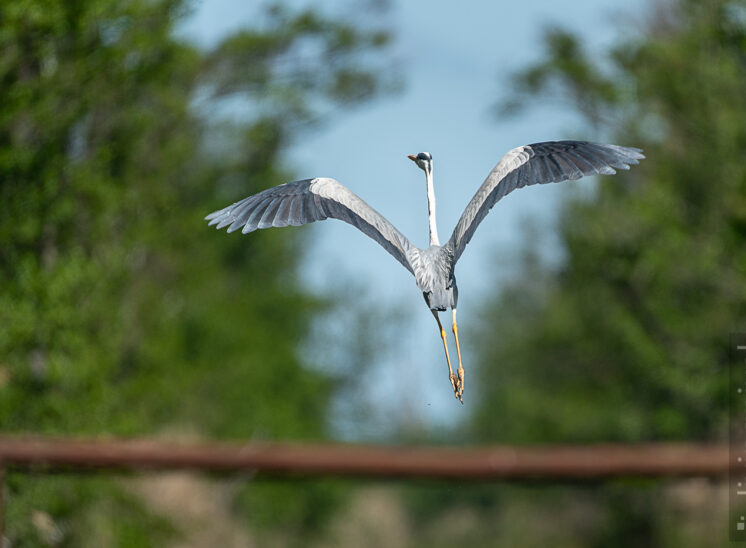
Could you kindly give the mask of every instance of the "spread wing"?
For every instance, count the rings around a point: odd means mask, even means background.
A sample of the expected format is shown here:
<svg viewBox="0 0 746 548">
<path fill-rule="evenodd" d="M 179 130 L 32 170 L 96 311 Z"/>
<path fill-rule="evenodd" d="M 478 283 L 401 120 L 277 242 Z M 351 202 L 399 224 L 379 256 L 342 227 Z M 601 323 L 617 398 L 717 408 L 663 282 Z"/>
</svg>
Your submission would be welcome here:
<svg viewBox="0 0 746 548">
<path fill-rule="evenodd" d="M 492 170 L 467 206 L 458 222 L 448 243 L 454 254 L 454 261 L 458 260 L 480 223 L 495 204 L 502 198 L 514 190 L 529 185 L 551 183 L 578 179 L 584 176 L 599 174 L 608 175 L 616 173 L 615 169 L 627 169 L 644 157 L 641 149 L 613 145 L 576 141 L 551 141 L 522 146 L 509 151 Z"/>
<path fill-rule="evenodd" d="M 408 239 L 380 214 L 354 193 L 334 179 L 328 178 L 314 178 L 283 184 L 248 197 L 225 208 L 212 213 L 204 218 L 210 221 L 208 225 L 221 229 L 228 226 L 228 233 L 241 229 L 244 234 L 260 229 L 274 227 L 296 226 L 330 218 L 339 219 L 354 226 L 377 242 L 412 273 L 413 271 L 406 254 L 413 247 Z"/>
</svg>

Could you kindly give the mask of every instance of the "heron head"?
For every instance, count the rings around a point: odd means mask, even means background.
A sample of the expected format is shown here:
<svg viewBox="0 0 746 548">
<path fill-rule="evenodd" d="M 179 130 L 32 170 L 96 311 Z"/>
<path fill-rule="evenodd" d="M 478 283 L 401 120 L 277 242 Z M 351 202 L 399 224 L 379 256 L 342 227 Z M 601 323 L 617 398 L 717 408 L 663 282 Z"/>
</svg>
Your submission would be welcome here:
<svg viewBox="0 0 746 548">
<path fill-rule="evenodd" d="M 427 173 L 432 173 L 432 162 L 433 160 L 431 154 L 428 152 L 421 152 L 415 155 L 408 155 L 408 158 L 414 162 L 415 162 L 418 167 Z"/>
</svg>

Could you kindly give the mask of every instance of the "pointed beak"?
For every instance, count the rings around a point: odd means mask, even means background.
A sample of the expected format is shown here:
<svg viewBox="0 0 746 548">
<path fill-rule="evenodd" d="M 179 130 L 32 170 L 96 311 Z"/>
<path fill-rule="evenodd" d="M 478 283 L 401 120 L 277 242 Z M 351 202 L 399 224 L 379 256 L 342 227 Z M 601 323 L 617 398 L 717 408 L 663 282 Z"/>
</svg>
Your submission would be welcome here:
<svg viewBox="0 0 746 548">
<path fill-rule="evenodd" d="M 417 158 L 416 155 L 408 155 L 407 157 L 411 160 L 415 162 L 415 163 L 417 162 Z"/>
</svg>

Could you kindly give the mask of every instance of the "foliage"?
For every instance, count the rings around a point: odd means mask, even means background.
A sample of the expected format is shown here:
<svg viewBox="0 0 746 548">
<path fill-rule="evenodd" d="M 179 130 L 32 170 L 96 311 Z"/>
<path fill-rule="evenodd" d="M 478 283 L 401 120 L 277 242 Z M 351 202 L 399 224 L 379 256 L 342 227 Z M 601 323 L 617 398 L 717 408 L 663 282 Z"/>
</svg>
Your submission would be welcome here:
<svg viewBox="0 0 746 548">
<path fill-rule="evenodd" d="M 712 2 L 677 2 L 653 20 L 650 34 L 614 50 L 604 87 L 616 91 L 603 95 L 594 84 L 584 87 L 586 73 L 604 74 L 599 68 L 574 69 L 588 62 L 574 58 L 543 62 L 540 79 L 533 69 L 517 78 L 521 89 L 540 94 L 550 82 L 584 89 L 577 106 L 585 113 L 585 93 L 592 96 L 593 111 L 607 121 L 609 140 L 643 147 L 648 159 L 629 173 L 603 179 L 594 198 L 568 202 L 559 227 L 566 257 L 557 271 L 544 271 L 529 254 L 514 284 L 487 307 L 485 325 L 497 326 L 502 335 L 483 339 L 485 403 L 480 416 L 480 431 L 491 437 L 576 441 L 602 440 L 723 439 L 725 434 L 726 372 L 729 333 L 746 324 L 746 289 L 743 221 L 746 171 L 741 158 L 746 142 L 746 96 L 736 91 L 745 87 L 746 28 L 730 15 L 737 3 Z M 498 401 L 505 411 L 526 410 L 532 428 L 500 418 L 514 413 L 493 413 Z M 549 55 L 575 55 L 579 47 L 554 50 Z M 558 31 L 549 36 L 548 43 L 575 40 L 567 34 L 558 39 Z"/>
<path fill-rule="evenodd" d="M 290 175 L 282 167 L 282 153 L 295 135 L 339 109 L 371 98 L 382 90 L 378 70 L 388 35 L 375 29 L 352 26 L 310 10 L 294 13 L 277 6 L 266 11 L 252 27 L 233 34 L 206 52 L 177 37 L 175 26 L 186 12 L 186 2 L 175 0 L 136 1 L 6 2 L 0 9 L 0 317 L 0 424 L 5 432 L 128 435 L 163 433 L 231 438 L 322 437 L 330 391 L 329 378 L 304 364 L 298 349 L 323 302 L 304 291 L 296 279 L 301 231 L 228 237 L 206 229 L 203 215 L 234 199 L 287 180 Z M 15 518 L 7 525 L 11 540 L 21 540 L 35 510 L 62 521 L 63 543 L 75 544 L 94 514 L 120 519 L 120 534 L 111 545 L 141 545 L 122 539 L 146 535 L 148 527 L 137 510 L 122 511 L 132 500 L 112 494 L 118 489 L 85 489 L 75 482 L 50 483 L 39 497 L 36 480 L 17 476 L 10 487 L 10 502 Z M 297 497 L 313 515 L 327 495 Z M 63 495 L 64 490 L 81 488 L 74 498 Z"/>
<path fill-rule="evenodd" d="M 596 138 L 643 148 L 648 159 L 629 173 L 601 179 L 595 195 L 566 202 L 558 228 L 565 258 L 557 268 L 543 265 L 531 244 L 517 267 L 514 280 L 484 307 L 484 331 L 478 338 L 481 400 L 471 425 L 478 440 L 521 443 L 689 440 L 712 441 L 726 439 L 728 335 L 746 326 L 746 216 L 746 93 L 746 2 L 674 0 L 656 6 L 647 28 L 600 60 L 587 55 L 577 37 L 556 28 L 546 35 L 546 60 L 516 76 L 516 96 L 561 96 L 570 100 L 596 130 Z M 623 484 L 595 491 L 592 504 L 607 516 L 577 537 L 586 545 L 679 546 L 683 543 L 723 545 L 725 532 L 683 539 L 670 526 L 670 507 L 633 485 Z M 513 99 L 509 109 L 522 103 Z"/>
</svg>

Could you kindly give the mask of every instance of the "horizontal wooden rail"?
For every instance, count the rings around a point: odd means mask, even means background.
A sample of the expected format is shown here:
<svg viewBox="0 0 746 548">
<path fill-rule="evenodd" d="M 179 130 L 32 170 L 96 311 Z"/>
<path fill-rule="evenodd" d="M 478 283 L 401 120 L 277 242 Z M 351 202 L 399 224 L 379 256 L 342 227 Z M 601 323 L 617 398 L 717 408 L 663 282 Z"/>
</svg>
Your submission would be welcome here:
<svg viewBox="0 0 746 548">
<path fill-rule="evenodd" d="M 286 443 L 274 442 L 181 444 L 155 440 L 122 439 L 84 440 L 0 437 L 0 467 L 40 471 L 61 471 L 83 469 L 194 469 L 222 472 L 255 472 L 272 475 L 385 477 L 392 478 L 435 478 L 457 480 L 478 480 L 534 478 L 567 480 L 621 477 L 696 476 L 725 476 L 728 470 L 728 448 L 723 445 L 667 444 L 569 446 L 565 445 L 533 446 L 440 447 Z"/>
<path fill-rule="evenodd" d="M 99 469 L 113 470 L 186 469 L 221 472 L 254 472 L 277 476 L 349 476 L 375 478 L 435 478 L 453 480 L 540 479 L 581 480 L 621 477 L 725 476 L 728 471 L 729 455 L 727 445 L 668 444 L 568 446 L 564 445 L 519 447 L 497 446 L 475 448 L 284 443 L 275 442 L 180 444 L 155 440 L 88 440 L 0 437 L 0 542 L 4 526 L 3 477 L 6 468 L 38 472 L 54 472 Z"/>
</svg>

